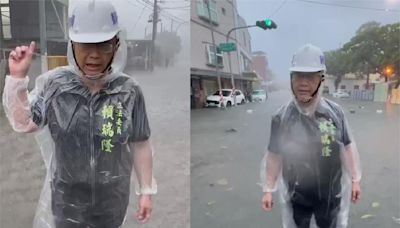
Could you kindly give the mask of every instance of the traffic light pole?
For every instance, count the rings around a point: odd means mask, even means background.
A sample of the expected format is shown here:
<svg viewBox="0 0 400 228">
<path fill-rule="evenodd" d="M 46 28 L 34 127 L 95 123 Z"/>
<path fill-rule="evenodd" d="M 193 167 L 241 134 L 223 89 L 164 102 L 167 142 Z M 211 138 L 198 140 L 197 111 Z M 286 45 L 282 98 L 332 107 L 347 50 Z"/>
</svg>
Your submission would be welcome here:
<svg viewBox="0 0 400 228">
<path fill-rule="evenodd" d="M 41 65 L 41 72 L 43 73 L 47 71 L 48 71 L 47 54 L 47 39 L 46 28 L 45 1 L 39 1 L 39 16 L 40 44 Z"/>
<path fill-rule="evenodd" d="M 231 52 L 228 52 L 228 56 L 229 68 L 231 81 L 232 87 L 233 92 L 235 89 L 235 85 L 234 78 L 232 70 L 231 56 Z M 240 29 L 248 28 L 257 26 L 255 25 L 250 25 L 248 26 L 236 27 L 229 30 L 226 36 L 226 43 L 230 42 L 229 41 L 230 34 L 234 31 Z M 236 99 L 235 99 L 234 100 L 234 105 L 236 105 Z M 238 58 L 239 62 L 241 61 Z M 239 67 L 240 69 L 240 65 L 239 63 Z M 236 51 L 238 51 L 237 49 Z M 234 95 L 234 99 L 235 97 Z"/>
</svg>

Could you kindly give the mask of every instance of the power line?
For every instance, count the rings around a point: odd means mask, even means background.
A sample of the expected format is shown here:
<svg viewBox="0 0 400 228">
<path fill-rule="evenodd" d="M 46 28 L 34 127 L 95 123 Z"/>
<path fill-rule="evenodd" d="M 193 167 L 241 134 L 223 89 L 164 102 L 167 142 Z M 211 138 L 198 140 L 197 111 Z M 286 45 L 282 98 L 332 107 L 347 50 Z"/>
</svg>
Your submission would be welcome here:
<svg viewBox="0 0 400 228">
<path fill-rule="evenodd" d="M 168 18 L 171 19 L 172 19 L 178 22 L 182 22 L 185 21 L 185 20 L 181 18 L 171 14 L 165 11 L 163 13 L 163 9 L 165 9 L 161 7 L 157 7 L 160 9 L 160 14 L 163 14 L 163 16 Z M 144 4 L 151 5 L 152 7 L 152 3 L 147 0 L 143 0 L 141 1 L 137 0 L 135 1 L 142 3 L 140 4 Z"/>
<path fill-rule="evenodd" d="M 166 8 L 168 9 L 164 8 L 162 9 L 165 10 L 169 10 L 167 11 L 172 10 L 179 10 L 177 11 L 181 10 L 185 11 L 190 10 L 190 6 L 189 8 Z"/>
<path fill-rule="evenodd" d="M 171 18 L 171 17 L 175 19 L 176 21 L 181 22 L 186 21 L 186 20 L 176 16 L 166 11 L 163 12 L 163 8 L 160 8 L 160 11 L 167 15 Z"/>
<path fill-rule="evenodd" d="M 400 12 L 400 10 L 392 9 L 373 8 L 370 7 L 354 6 L 338 4 L 333 3 L 319 2 L 308 0 L 296 0 L 299 1 L 314 4 L 324 5 L 331 6 L 341 7 L 345 8 L 349 8 L 365 10 L 377 11 L 392 12 Z"/>
<path fill-rule="evenodd" d="M 178 10 L 185 11 L 190 10 L 190 8 L 172 8 L 170 9 L 165 9 L 168 10 L 177 10 L 180 11 Z M 165 10 L 164 8 L 163 10 Z"/>
<path fill-rule="evenodd" d="M 153 6 L 152 4 L 148 5 L 147 5 L 142 2 L 138 0 L 136 0 L 135 4 L 133 1 L 129 0 L 128 0 L 129 2 L 139 8 L 146 6 L 150 7 L 151 8 L 147 8 L 152 11 Z M 136 5 L 137 2 L 139 5 Z"/>
<path fill-rule="evenodd" d="M 189 6 L 191 5 L 190 2 L 183 2 L 185 1 L 179 2 L 173 2 L 167 1 L 169 2 L 159 3 L 165 6 L 167 6 L 167 5 L 171 7 L 174 6 L 178 6 L 178 7 L 183 5 L 187 5 Z"/>
<path fill-rule="evenodd" d="M 149 7 L 146 5 L 140 4 L 140 6 L 139 6 L 130 0 L 127 0 L 127 2 L 131 4 L 132 5 L 133 5 L 138 8 L 140 8 L 145 6 Z M 152 9 L 146 8 L 148 10 L 152 11 Z"/>
<path fill-rule="evenodd" d="M 145 9 L 148 7 L 146 6 L 144 6 L 139 16 L 134 25 L 132 29 L 132 31 L 134 31 L 143 14 Z"/>
<path fill-rule="evenodd" d="M 134 6 L 139 8 L 141 6 L 136 5 L 136 3 L 132 2 L 134 1 L 128 0 L 127 1 L 129 4 L 134 5 Z"/>
<path fill-rule="evenodd" d="M 190 9 L 190 5 L 186 6 L 182 6 L 176 7 L 164 7 L 161 9 L 180 9 L 185 8 L 186 9 Z"/>
<path fill-rule="evenodd" d="M 166 11 L 160 11 L 160 15 L 161 13 L 162 15 L 163 16 L 170 19 L 174 20 L 178 22 L 182 22 L 185 21 L 185 20 L 181 18 L 171 14 Z"/>
<path fill-rule="evenodd" d="M 136 0 L 138 3 L 145 4 L 149 5 L 153 7 L 153 3 L 149 2 L 150 1 L 142 0 L 143 1 Z"/>
<path fill-rule="evenodd" d="M 268 18 L 270 18 L 274 16 L 278 11 L 279 13 L 279 11 L 283 6 L 286 2 L 288 0 L 284 0 L 281 4 Z"/>
</svg>

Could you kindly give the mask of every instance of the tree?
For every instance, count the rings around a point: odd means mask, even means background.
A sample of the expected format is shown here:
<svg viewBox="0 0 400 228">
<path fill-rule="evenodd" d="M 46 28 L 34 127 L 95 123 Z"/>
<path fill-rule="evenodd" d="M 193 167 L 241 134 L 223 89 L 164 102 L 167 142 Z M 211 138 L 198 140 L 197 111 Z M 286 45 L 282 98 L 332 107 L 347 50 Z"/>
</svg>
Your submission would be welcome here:
<svg viewBox="0 0 400 228">
<path fill-rule="evenodd" d="M 400 23 L 395 23 L 397 24 L 389 24 L 384 26 L 380 28 L 380 33 L 382 37 L 382 43 L 381 47 L 382 53 L 382 58 L 380 58 L 380 62 L 381 70 L 383 70 L 387 66 L 392 66 L 394 74 L 399 75 L 400 59 Z"/>
<path fill-rule="evenodd" d="M 334 81 L 335 86 L 335 90 L 337 90 L 340 83 L 344 75 L 348 72 L 349 72 L 348 67 L 348 56 L 345 52 L 340 49 L 332 51 L 330 51 L 325 53 L 327 70 L 327 73 L 336 76 L 335 83 Z"/>
<path fill-rule="evenodd" d="M 355 36 L 351 39 L 352 40 L 343 46 L 343 50 L 349 54 L 349 69 L 353 72 L 361 73 L 362 74 L 367 75 L 367 89 L 369 86 L 369 73 L 375 73 L 380 72 L 380 62 L 379 60 L 383 55 L 381 46 L 382 42 L 382 37 L 380 31 L 379 23 L 375 22 L 369 22 L 362 25 L 357 31 Z"/>
<path fill-rule="evenodd" d="M 341 79 L 345 73 L 353 73 L 362 78 L 363 75 L 367 75 L 367 87 L 369 84 L 369 73 L 382 73 L 385 67 L 389 65 L 394 67 L 393 71 L 395 75 L 399 76 L 400 56 L 400 52 L 398 51 L 400 48 L 400 23 L 389 24 L 382 26 L 378 23 L 373 21 L 364 24 L 356 31 L 356 35 L 340 49 L 328 52 L 326 52 L 326 61 L 328 72 L 329 73 L 337 77 L 335 83 L 336 87 L 340 83 Z"/>
</svg>

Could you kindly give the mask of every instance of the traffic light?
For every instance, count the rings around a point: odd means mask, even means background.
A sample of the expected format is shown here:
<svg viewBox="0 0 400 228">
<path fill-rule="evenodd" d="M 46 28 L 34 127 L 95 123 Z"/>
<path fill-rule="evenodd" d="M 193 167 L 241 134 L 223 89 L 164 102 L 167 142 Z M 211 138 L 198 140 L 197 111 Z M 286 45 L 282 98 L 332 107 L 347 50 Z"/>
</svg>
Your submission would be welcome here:
<svg viewBox="0 0 400 228">
<path fill-rule="evenodd" d="M 277 27 L 276 23 L 273 21 L 269 19 L 265 19 L 267 20 L 256 21 L 256 26 L 257 26 L 265 30 L 270 29 L 276 29 Z"/>
</svg>

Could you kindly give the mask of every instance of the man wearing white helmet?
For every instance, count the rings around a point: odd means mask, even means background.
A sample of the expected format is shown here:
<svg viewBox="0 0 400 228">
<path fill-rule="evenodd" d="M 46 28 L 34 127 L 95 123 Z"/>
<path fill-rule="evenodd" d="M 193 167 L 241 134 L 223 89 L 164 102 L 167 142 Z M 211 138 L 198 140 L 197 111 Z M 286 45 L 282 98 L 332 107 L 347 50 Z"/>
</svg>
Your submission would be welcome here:
<svg viewBox="0 0 400 228">
<path fill-rule="evenodd" d="M 355 204 L 360 198 L 361 192 L 360 188 L 361 172 L 359 158 L 356 146 L 343 112 L 339 105 L 321 96 L 321 87 L 326 69 L 324 54 L 318 47 L 308 44 L 301 47 L 293 56 L 290 70 L 293 98 L 288 104 L 281 107 L 272 118 L 270 140 L 267 150 L 261 165 L 261 178 L 264 194 L 262 200 L 262 206 L 265 211 L 271 211 L 273 206 L 272 193 L 278 189 L 282 200 L 282 207 L 283 227 L 288 228 L 310 228 L 312 214 L 314 216 L 316 225 L 321 228 L 347 227 L 349 206 L 350 199 Z"/>
<path fill-rule="evenodd" d="M 28 94 L 27 87 L 29 79 L 27 73 L 31 64 L 35 46 L 33 42 L 29 46 L 20 46 L 10 53 L 9 61 L 10 75 L 6 79 L 3 102 L 7 116 L 14 130 L 21 132 L 39 132 L 43 139 L 40 145 L 48 171 L 46 182 L 41 197 L 35 218 L 34 227 L 78 228 L 114 228 L 121 227 L 125 217 L 129 201 L 131 171 L 133 166 L 138 180 L 139 208 L 137 214 L 138 221 L 144 224 L 150 217 L 152 208 L 151 195 L 156 193 L 156 185 L 152 177 L 152 148 L 149 141 L 150 130 L 141 89 L 135 80 L 123 73 L 126 59 L 127 48 L 118 25 L 118 17 L 114 8 L 108 1 L 80 1 L 73 10 L 69 22 L 68 66 L 57 68 L 38 77 L 34 91 Z"/>
</svg>

